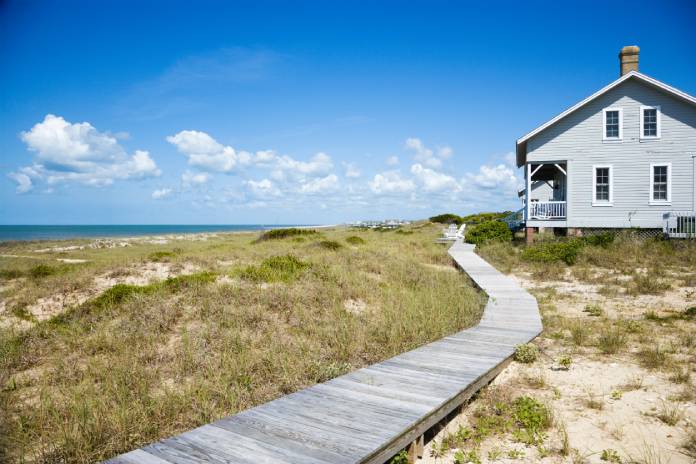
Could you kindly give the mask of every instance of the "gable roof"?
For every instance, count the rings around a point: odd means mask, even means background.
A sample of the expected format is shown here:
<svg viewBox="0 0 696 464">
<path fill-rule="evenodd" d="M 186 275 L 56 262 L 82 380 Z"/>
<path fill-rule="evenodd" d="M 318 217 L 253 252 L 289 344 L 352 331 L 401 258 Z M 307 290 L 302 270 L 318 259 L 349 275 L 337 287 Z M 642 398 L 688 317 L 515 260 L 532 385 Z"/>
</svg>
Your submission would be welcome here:
<svg viewBox="0 0 696 464">
<path fill-rule="evenodd" d="M 516 147 L 516 158 L 517 166 L 520 167 L 526 163 L 527 145 L 528 140 L 577 110 L 624 82 L 630 79 L 636 79 L 644 83 L 691 104 L 696 105 L 696 97 L 690 95 L 666 84 L 636 71 L 630 71 L 590 96 L 579 102 L 517 140 Z"/>
</svg>

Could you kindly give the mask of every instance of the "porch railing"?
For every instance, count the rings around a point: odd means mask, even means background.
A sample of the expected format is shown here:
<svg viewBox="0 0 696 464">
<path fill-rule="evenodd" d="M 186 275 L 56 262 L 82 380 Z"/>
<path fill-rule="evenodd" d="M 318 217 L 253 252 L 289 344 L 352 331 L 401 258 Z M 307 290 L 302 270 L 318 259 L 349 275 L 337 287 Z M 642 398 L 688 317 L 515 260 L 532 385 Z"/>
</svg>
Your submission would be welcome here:
<svg viewBox="0 0 696 464">
<path fill-rule="evenodd" d="M 696 212 L 669 212 L 664 215 L 664 223 L 663 230 L 666 235 L 671 238 L 696 238 Z"/>
<path fill-rule="evenodd" d="M 529 219 L 561 219 L 566 217 L 566 201 L 546 201 L 540 202 L 529 202 Z"/>
</svg>

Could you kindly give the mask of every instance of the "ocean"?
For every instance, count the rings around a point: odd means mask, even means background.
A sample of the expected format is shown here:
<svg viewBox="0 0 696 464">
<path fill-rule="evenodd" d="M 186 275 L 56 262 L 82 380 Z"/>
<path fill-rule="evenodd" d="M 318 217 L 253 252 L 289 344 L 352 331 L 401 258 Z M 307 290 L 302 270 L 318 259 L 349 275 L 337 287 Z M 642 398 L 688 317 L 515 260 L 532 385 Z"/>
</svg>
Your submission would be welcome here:
<svg viewBox="0 0 696 464">
<path fill-rule="evenodd" d="M 0 242 L 22 240 L 54 240 L 78 238 L 125 237 L 149 235 L 182 234 L 220 232 L 230 232 L 264 230 L 281 227 L 304 226 L 306 225 L 272 225 L 250 224 L 236 224 L 234 225 L 0 225 Z"/>
</svg>

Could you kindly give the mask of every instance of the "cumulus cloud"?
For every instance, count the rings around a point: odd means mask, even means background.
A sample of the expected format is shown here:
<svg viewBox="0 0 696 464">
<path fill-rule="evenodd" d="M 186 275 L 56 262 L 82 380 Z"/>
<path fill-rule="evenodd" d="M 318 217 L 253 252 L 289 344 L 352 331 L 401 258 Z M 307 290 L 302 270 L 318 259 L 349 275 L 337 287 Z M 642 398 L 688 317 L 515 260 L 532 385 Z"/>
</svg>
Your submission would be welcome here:
<svg viewBox="0 0 696 464">
<path fill-rule="evenodd" d="M 442 165 L 442 161 L 451 157 L 453 153 L 452 148 L 448 146 L 440 147 L 435 151 L 425 146 L 423 142 L 418 138 L 412 138 L 407 139 L 405 143 L 406 148 L 414 153 L 414 160 L 427 166 L 433 168 L 437 168 Z"/>
<path fill-rule="evenodd" d="M 263 198 L 276 197 L 281 195 L 280 191 L 271 180 L 267 179 L 263 179 L 259 181 L 249 180 L 245 182 L 245 185 L 250 192 L 257 198 Z"/>
<path fill-rule="evenodd" d="M 519 181 L 513 169 L 503 164 L 491 166 L 485 165 L 480 166 L 479 170 L 476 174 L 468 173 L 465 178 L 479 188 L 486 189 L 498 189 L 511 190 L 516 189 Z"/>
<path fill-rule="evenodd" d="M 68 182 L 75 182 L 92 186 L 103 186 L 112 184 L 117 179 L 139 179 L 161 175 L 161 172 L 147 151 L 137 150 L 130 157 L 119 143 L 117 137 L 108 133 L 100 132 L 88 122 L 72 124 L 59 116 L 48 114 L 43 121 L 36 124 L 28 131 L 23 132 L 19 135 L 31 152 L 35 153 L 32 165 L 21 168 L 8 176 L 17 182 L 19 193 L 28 191 L 34 182 L 45 181 L 50 185 Z"/>
<path fill-rule="evenodd" d="M 362 175 L 359 169 L 353 163 L 343 162 L 343 166 L 345 170 L 345 177 L 350 178 L 358 178 Z"/>
<path fill-rule="evenodd" d="M 16 192 L 19 193 L 25 193 L 29 191 L 33 188 L 33 183 L 30 177 L 26 174 L 22 172 L 12 172 L 8 174 L 9 178 L 13 180 L 17 183 Z"/>
<path fill-rule="evenodd" d="M 313 194 L 324 193 L 334 191 L 337 189 L 339 184 L 337 175 L 331 174 L 325 177 L 313 179 L 304 183 L 300 187 L 300 192 L 307 194 Z"/>
<path fill-rule="evenodd" d="M 374 175 L 373 180 L 368 183 L 370 190 L 376 194 L 386 194 L 405 193 L 414 190 L 416 187 L 415 183 L 410 179 L 402 178 L 398 172 L 394 171 L 389 171 Z"/>
<path fill-rule="evenodd" d="M 224 146 L 211 137 L 208 133 L 192 130 L 184 130 L 172 136 L 168 136 L 166 140 L 177 147 L 178 151 L 187 156 L 189 165 L 197 167 L 204 170 L 227 173 L 230 172 L 247 159 L 248 154 L 238 154 L 231 146 Z"/>
<path fill-rule="evenodd" d="M 444 190 L 448 190 L 452 192 L 459 192 L 461 188 L 458 182 L 452 177 L 446 174 L 424 167 L 420 164 L 414 164 L 411 168 L 411 172 L 426 192 L 440 192 Z"/>
<path fill-rule="evenodd" d="M 396 156 L 391 156 L 386 159 L 386 164 L 390 166 L 395 166 L 399 164 L 399 158 Z"/>
<path fill-rule="evenodd" d="M 186 170 L 183 174 L 182 172 L 181 180 L 184 187 L 189 187 L 195 185 L 202 185 L 208 182 L 212 177 L 209 173 L 205 172 L 200 172 L 198 173 Z"/>
<path fill-rule="evenodd" d="M 168 196 L 172 193 L 172 189 L 168 188 L 164 188 L 162 189 L 158 189 L 154 191 L 153 190 L 152 197 L 154 199 L 160 199 L 164 198 Z"/>
</svg>

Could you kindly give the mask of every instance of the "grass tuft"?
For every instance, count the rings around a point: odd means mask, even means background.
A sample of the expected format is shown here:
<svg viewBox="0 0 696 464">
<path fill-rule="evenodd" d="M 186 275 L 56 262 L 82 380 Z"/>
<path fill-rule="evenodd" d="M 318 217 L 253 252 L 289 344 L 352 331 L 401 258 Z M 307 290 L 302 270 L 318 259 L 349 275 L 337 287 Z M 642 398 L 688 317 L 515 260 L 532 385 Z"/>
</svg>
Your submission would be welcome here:
<svg viewBox="0 0 696 464">
<path fill-rule="evenodd" d="M 275 229 L 264 232 L 259 238 L 258 241 L 275 240 L 283 239 L 293 237 L 318 235 L 318 233 L 315 229 L 293 228 L 285 228 L 281 229 Z"/>
<path fill-rule="evenodd" d="M 263 260 L 261 264 L 257 266 L 248 266 L 242 270 L 239 275 L 244 279 L 256 282 L 264 282 L 268 283 L 279 282 L 283 282 L 288 283 L 293 281 L 304 271 L 310 268 L 312 264 L 302 261 L 293 255 L 276 256 Z"/>
<path fill-rule="evenodd" d="M 344 240 L 348 243 L 352 245 L 361 245 L 366 243 L 366 241 L 362 238 L 358 236 L 349 236 Z"/>
<path fill-rule="evenodd" d="M 343 248 L 343 246 L 340 242 L 333 240 L 324 240 L 319 242 L 316 244 L 322 248 L 333 251 L 336 251 L 342 248 Z"/>
</svg>

